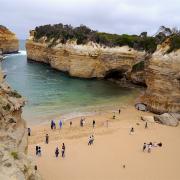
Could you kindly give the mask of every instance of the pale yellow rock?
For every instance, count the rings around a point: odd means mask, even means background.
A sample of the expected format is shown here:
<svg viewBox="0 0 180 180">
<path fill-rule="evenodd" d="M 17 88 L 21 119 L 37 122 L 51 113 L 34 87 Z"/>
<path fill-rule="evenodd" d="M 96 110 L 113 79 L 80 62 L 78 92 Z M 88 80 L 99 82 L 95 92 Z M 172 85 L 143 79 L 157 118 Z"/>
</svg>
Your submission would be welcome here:
<svg viewBox="0 0 180 180">
<path fill-rule="evenodd" d="M 8 53 L 17 52 L 19 49 L 19 42 L 15 34 L 6 28 L 5 28 L 1 26 L 0 27 L 0 52 L 1 50 L 4 55 L 4 53 Z"/>
<path fill-rule="evenodd" d="M 144 58 L 145 52 L 140 52 L 130 48 L 126 46 L 123 47 L 105 48 L 97 44 L 90 42 L 85 45 L 78 45 L 74 42 L 68 42 L 65 44 L 58 43 L 55 47 L 48 47 L 48 44 L 40 42 L 35 42 L 31 36 L 30 39 L 26 41 L 27 57 L 29 59 L 50 64 L 54 68 L 64 72 L 68 72 L 70 76 L 85 78 L 101 78 L 105 77 L 108 71 L 113 70 L 123 71 L 124 72 L 131 71 L 133 65 L 140 61 Z"/>
<path fill-rule="evenodd" d="M 147 87 L 145 94 L 141 97 L 141 101 L 146 104 L 148 105 L 148 109 L 153 112 L 157 113 L 174 112 L 180 112 L 180 79 L 179 75 L 180 69 L 180 50 L 177 50 L 172 52 L 168 54 L 166 52 L 169 47 L 168 45 L 163 47 L 163 45 L 158 47 L 157 51 L 153 54 L 151 58 L 149 59 L 147 68 L 145 71 L 145 79 Z"/>
</svg>

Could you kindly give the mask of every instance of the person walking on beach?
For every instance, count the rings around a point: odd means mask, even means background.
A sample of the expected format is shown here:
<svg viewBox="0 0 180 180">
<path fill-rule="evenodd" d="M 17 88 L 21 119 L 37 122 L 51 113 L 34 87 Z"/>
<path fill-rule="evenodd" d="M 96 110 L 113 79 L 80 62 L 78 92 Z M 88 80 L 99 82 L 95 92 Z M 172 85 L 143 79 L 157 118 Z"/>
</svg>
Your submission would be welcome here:
<svg viewBox="0 0 180 180">
<path fill-rule="evenodd" d="M 95 120 L 93 120 L 93 129 L 95 126 Z"/>
<path fill-rule="evenodd" d="M 53 126 L 54 131 L 56 128 L 56 123 L 54 121 Z"/>
<path fill-rule="evenodd" d="M 152 143 L 151 141 L 148 145 L 148 153 L 150 153 L 152 148 Z"/>
<path fill-rule="evenodd" d="M 88 145 L 92 145 L 94 141 L 94 136 L 92 134 L 89 138 L 88 143 Z"/>
<path fill-rule="evenodd" d="M 31 130 L 32 129 L 28 128 L 28 136 L 31 136 Z"/>
<path fill-rule="evenodd" d="M 70 121 L 70 128 L 72 125 L 72 121 Z"/>
<path fill-rule="evenodd" d="M 113 114 L 113 118 L 114 120 L 116 116 L 115 115 L 115 111 Z"/>
<path fill-rule="evenodd" d="M 54 122 L 55 121 L 51 120 L 51 129 L 55 128 L 54 127 Z"/>
<path fill-rule="evenodd" d="M 88 141 L 88 145 L 91 145 L 92 137 L 90 136 Z"/>
<path fill-rule="evenodd" d="M 145 129 L 149 128 L 148 127 L 147 121 L 145 124 Z"/>
<path fill-rule="evenodd" d="M 42 155 L 42 151 L 40 145 L 38 148 L 38 156 L 41 156 Z"/>
<path fill-rule="evenodd" d="M 59 155 L 59 149 L 60 148 L 56 147 L 55 152 L 55 157 L 57 158 Z"/>
<path fill-rule="evenodd" d="M 36 145 L 36 155 L 37 157 L 38 153 L 39 146 Z"/>
<path fill-rule="evenodd" d="M 59 122 L 59 128 L 61 129 L 63 124 L 61 119 Z"/>
<path fill-rule="evenodd" d="M 49 136 L 50 135 L 46 134 L 45 139 L 45 143 L 48 144 L 49 142 Z"/>
<path fill-rule="evenodd" d="M 119 115 L 121 113 L 121 109 L 119 109 Z"/>
<path fill-rule="evenodd" d="M 83 118 L 81 118 L 80 122 L 80 126 L 83 127 Z"/>
<path fill-rule="evenodd" d="M 143 148 L 143 153 L 145 151 L 146 147 L 146 143 L 144 143 Z"/>
<path fill-rule="evenodd" d="M 134 128 L 132 127 L 130 131 L 130 135 L 134 133 Z"/>
<path fill-rule="evenodd" d="M 34 167 L 35 173 L 37 170 L 37 165 L 35 165 Z"/>
<path fill-rule="evenodd" d="M 65 144 L 63 142 L 62 147 L 62 156 L 64 159 L 65 155 Z"/>
</svg>

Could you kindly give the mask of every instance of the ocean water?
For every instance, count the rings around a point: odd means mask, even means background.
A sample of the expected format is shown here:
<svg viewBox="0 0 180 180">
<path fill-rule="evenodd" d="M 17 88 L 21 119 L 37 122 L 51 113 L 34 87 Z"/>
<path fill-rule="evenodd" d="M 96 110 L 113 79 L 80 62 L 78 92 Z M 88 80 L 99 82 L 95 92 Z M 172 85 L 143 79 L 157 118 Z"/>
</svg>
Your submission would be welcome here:
<svg viewBox="0 0 180 180">
<path fill-rule="evenodd" d="M 53 69 L 48 65 L 37 63 L 32 63 L 28 62 L 25 49 L 25 41 L 20 41 L 20 50 L 18 54 L 14 54 L 6 55 L 5 59 L 2 63 L 2 67 L 3 71 L 7 74 L 7 81 L 11 86 L 27 99 L 27 103 L 23 110 L 23 116 L 29 124 L 38 123 L 42 123 L 55 118 L 65 118 L 73 116 L 81 115 L 85 113 L 94 112 L 100 110 L 104 108 L 114 108 L 124 104 L 127 104 L 131 102 L 138 96 L 139 92 L 138 90 L 119 87 L 119 86 L 105 80 L 89 80 L 77 78 L 72 78 L 61 72 L 57 71 Z"/>
</svg>

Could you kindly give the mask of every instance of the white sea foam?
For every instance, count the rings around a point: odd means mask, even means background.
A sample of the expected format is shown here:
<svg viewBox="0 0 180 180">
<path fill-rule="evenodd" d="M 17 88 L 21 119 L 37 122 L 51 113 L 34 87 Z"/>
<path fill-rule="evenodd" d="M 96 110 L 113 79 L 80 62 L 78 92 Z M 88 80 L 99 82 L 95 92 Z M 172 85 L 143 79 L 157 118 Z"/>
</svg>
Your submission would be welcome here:
<svg viewBox="0 0 180 180">
<path fill-rule="evenodd" d="M 3 59 L 6 59 L 7 57 L 18 56 L 26 56 L 27 54 L 25 50 L 22 50 L 18 51 L 18 53 L 6 54 L 4 55 Z"/>
</svg>

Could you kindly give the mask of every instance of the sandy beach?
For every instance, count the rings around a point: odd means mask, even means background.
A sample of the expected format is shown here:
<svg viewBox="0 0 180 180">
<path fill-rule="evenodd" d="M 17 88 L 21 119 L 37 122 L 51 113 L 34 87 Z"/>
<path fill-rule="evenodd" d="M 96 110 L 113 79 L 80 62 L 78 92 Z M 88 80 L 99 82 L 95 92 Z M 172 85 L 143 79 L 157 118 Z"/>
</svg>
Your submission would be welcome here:
<svg viewBox="0 0 180 180">
<path fill-rule="evenodd" d="M 139 118 L 143 115 L 151 115 L 151 113 L 138 111 L 132 106 L 121 108 L 121 112 L 119 115 L 117 109 L 115 110 L 116 119 L 112 118 L 114 112 L 110 111 L 102 112 L 95 115 L 85 117 L 85 126 L 80 128 L 80 117 L 65 121 L 61 130 L 60 130 L 57 123 L 57 130 L 50 130 L 50 124 L 37 125 L 31 126 L 32 134 L 29 138 L 28 154 L 31 155 L 37 164 L 38 169 L 44 180 L 58 180 L 62 179 L 67 180 L 146 180 L 180 180 L 180 174 L 179 170 L 180 162 L 180 158 L 179 154 L 180 150 L 180 142 L 178 137 L 180 136 L 180 127 L 171 127 L 162 125 L 155 123 L 148 123 L 148 128 L 144 129 L 145 123 Z M 153 147 L 151 153 L 143 152 L 142 149 L 144 142 L 148 143 L 151 142 L 162 142 L 162 147 Z M 65 158 L 60 157 L 56 158 L 54 152 L 57 145 L 60 150 L 62 145 L 63 141 L 66 147 Z M 40 145 L 42 149 L 42 157 L 36 157 L 35 152 L 35 145 Z M 87 145 L 89 136 L 93 134 L 95 138 L 94 144 L 90 146 Z M 49 144 L 45 144 L 45 136 L 47 132 L 49 135 Z M 135 132 L 131 136 L 129 133 L 131 127 L 134 127 Z M 92 121 L 95 120 L 96 124 L 95 128 L 92 127 Z M 69 122 L 72 121 L 72 126 L 70 127 Z"/>
</svg>

